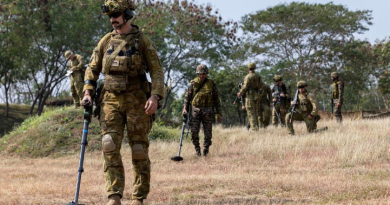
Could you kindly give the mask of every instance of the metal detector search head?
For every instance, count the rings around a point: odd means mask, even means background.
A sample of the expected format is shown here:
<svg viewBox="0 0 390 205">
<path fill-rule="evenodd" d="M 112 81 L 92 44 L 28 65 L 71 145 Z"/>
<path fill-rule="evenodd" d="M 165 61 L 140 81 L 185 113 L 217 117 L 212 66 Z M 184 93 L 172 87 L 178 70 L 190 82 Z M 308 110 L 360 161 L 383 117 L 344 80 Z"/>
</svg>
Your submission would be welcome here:
<svg viewBox="0 0 390 205">
<path fill-rule="evenodd" d="M 184 159 L 180 156 L 175 156 L 170 158 L 172 159 L 170 160 L 174 161 L 179 162 L 183 160 Z"/>
<path fill-rule="evenodd" d="M 62 204 L 65 205 L 86 205 L 84 204 L 79 204 L 72 201 L 73 202 L 71 202 L 67 204 Z"/>
</svg>

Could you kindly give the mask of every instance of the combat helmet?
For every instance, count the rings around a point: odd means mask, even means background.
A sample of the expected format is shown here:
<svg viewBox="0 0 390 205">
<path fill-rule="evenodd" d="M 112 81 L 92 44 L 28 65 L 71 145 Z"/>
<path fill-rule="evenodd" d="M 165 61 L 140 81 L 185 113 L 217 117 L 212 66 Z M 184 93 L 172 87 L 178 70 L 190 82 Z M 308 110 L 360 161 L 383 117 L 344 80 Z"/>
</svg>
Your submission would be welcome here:
<svg viewBox="0 0 390 205">
<path fill-rule="evenodd" d="M 331 78 L 339 78 L 339 73 L 337 72 L 332 72 L 331 74 Z"/>
<path fill-rule="evenodd" d="M 196 71 L 197 74 L 208 74 L 208 67 L 206 65 L 200 64 L 202 65 L 197 66 Z"/>
<path fill-rule="evenodd" d="M 73 53 L 72 51 L 68 50 L 67 50 L 64 55 L 67 60 Z"/>
<path fill-rule="evenodd" d="M 309 86 L 308 85 L 305 81 L 299 81 L 297 84 L 297 88 L 298 88 L 302 87 L 300 88 L 305 87 Z"/>
<path fill-rule="evenodd" d="M 275 83 L 276 82 L 284 80 L 283 79 L 281 75 L 275 75 L 273 79 Z"/>
<path fill-rule="evenodd" d="M 122 14 L 124 18 L 126 21 L 132 18 L 133 18 L 134 15 L 133 10 L 135 10 L 135 6 L 133 0 L 105 0 L 103 5 L 101 7 L 102 13 L 111 17 L 111 15 L 114 17 L 118 17 L 118 15 L 113 15 L 116 14 Z"/>
<path fill-rule="evenodd" d="M 253 70 L 257 69 L 256 68 L 256 64 L 254 63 L 249 63 L 248 65 L 248 69 Z"/>
</svg>

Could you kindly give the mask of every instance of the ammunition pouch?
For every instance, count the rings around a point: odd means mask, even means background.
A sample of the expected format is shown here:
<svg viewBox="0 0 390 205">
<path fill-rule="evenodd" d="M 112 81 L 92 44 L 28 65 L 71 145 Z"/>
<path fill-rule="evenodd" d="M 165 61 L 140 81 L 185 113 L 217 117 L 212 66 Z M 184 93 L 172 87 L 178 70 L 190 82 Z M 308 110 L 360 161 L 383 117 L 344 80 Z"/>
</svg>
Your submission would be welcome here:
<svg viewBox="0 0 390 205">
<path fill-rule="evenodd" d="M 127 75 L 106 75 L 104 81 L 105 89 L 111 92 L 118 92 L 125 91 L 127 88 Z"/>
</svg>

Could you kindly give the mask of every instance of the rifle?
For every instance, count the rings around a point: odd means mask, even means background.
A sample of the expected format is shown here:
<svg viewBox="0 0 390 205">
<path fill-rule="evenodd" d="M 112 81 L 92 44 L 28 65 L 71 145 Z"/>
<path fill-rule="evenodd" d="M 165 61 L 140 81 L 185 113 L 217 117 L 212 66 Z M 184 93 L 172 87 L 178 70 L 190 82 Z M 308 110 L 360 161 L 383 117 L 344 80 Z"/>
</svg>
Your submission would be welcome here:
<svg viewBox="0 0 390 205">
<path fill-rule="evenodd" d="M 239 82 L 237 86 L 238 90 L 239 93 L 242 87 L 243 83 L 244 82 Z M 236 104 L 239 97 L 237 95 L 233 103 L 234 106 Z M 243 105 L 244 104 L 243 97 L 240 97 L 240 103 Z"/>
<path fill-rule="evenodd" d="M 277 111 L 275 107 L 276 103 L 277 102 L 273 102 L 274 110 L 276 115 L 278 119 L 278 121 L 282 128 L 283 127 L 285 126 L 282 122 L 280 116 L 280 115 Z"/>
<path fill-rule="evenodd" d="M 331 112 L 333 115 L 334 111 L 334 100 L 332 97 L 331 102 Z"/>
<path fill-rule="evenodd" d="M 292 123 L 293 115 L 294 112 L 297 104 L 298 102 L 298 98 L 299 90 L 297 89 L 294 99 L 292 107 L 290 113 L 290 117 L 289 122 Z"/>
<path fill-rule="evenodd" d="M 273 105 L 275 109 L 274 110 L 276 115 L 278 119 L 279 124 L 283 127 L 285 126 L 282 122 L 280 116 L 280 115 L 277 111 L 275 107 L 276 103 L 279 101 L 282 106 L 283 104 L 282 97 L 280 96 L 281 94 L 281 92 L 278 86 L 276 84 L 275 87 L 274 87 L 277 92 L 278 93 L 273 93 L 273 97 L 276 97 L 277 99 L 277 101 L 273 102 Z"/>
</svg>

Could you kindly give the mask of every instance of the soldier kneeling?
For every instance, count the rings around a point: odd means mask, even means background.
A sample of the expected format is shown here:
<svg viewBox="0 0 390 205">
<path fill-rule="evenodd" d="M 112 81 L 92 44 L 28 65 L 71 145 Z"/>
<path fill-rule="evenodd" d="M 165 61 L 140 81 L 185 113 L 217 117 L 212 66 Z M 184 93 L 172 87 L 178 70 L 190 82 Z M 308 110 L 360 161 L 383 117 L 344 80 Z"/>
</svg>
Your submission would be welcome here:
<svg viewBox="0 0 390 205">
<path fill-rule="evenodd" d="M 317 102 L 313 94 L 309 93 L 306 89 L 308 85 L 305 81 L 299 81 L 297 84 L 298 91 L 298 95 L 296 97 L 299 99 L 295 99 L 292 103 L 296 102 L 296 106 L 293 112 L 286 115 L 286 120 L 290 135 L 294 135 L 293 121 L 304 121 L 306 125 L 307 129 L 309 133 L 322 131 L 327 129 L 327 127 L 317 130 L 317 123 L 321 118 L 318 112 L 318 107 Z"/>
</svg>

